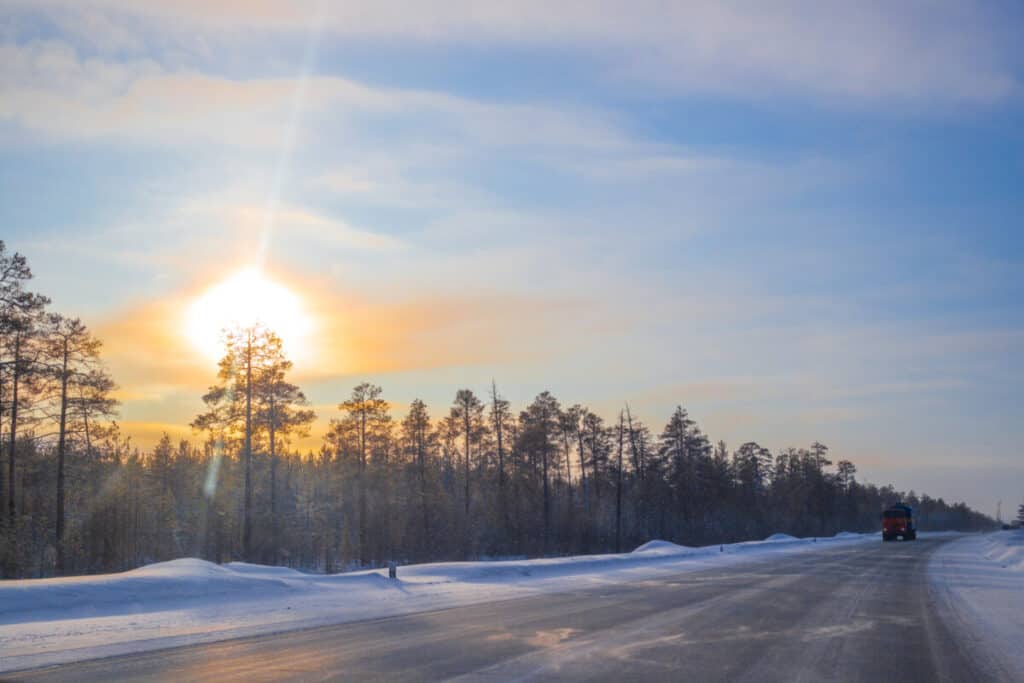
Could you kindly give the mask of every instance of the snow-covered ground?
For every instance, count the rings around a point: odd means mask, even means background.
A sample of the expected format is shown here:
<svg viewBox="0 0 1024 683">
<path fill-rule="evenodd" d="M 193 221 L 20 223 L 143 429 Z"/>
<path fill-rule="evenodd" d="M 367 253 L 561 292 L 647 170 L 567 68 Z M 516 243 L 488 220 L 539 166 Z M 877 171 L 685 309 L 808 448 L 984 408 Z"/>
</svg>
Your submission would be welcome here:
<svg viewBox="0 0 1024 683">
<path fill-rule="evenodd" d="M 1007 680 L 1024 680 L 1024 649 L 1020 640 L 1024 632 L 1024 529 L 969 536 L 941 547 L 930 560 L 928 572 L 932 588 L 945 607 L 954 626 L 958 626 L 962 636 L 973 638 L 972 646 L 994 667 L 1000 669 Z"/>
<path fill-rule="evenodd" d="M 829 539 L 798 539 L 778 533 L 763 541 L 691 549 L 662 541 L 648 542 L 632 553 L 514 561 L 440 563 L 400 567 L 398 582 L 387 579 L 385 569 L 334 575 L 305 574 L 285 568 L 236 563 L 221 566 L 196 559 L 173 560 L 118 574 L 0 582 L 0 672 L 146 650 L 388 616 L 552 592 L 580 589 L 604 584 L 647 580 L 668 574 L 739 563 L 778 554 L 806 552 L 820 547 L 879 540 L 877 534 L 864 535 L 843 533 Z"/>
</svg>

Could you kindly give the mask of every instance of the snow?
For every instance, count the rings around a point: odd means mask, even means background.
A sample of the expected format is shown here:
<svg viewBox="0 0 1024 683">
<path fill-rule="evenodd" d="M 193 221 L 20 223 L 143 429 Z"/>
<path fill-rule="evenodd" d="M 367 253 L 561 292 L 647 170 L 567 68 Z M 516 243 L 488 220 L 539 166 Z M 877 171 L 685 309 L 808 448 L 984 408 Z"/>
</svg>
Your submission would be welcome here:
<svg viewBox="0 0 1024 683">
<path fill-rule="evenodd" d="M 765 556 L 804 552 L 820 548 L 821 542 L 837 545 L 877 540 L 877 534 L 842 534 L 830 539 L 799 539 L 777 533 L 762 541 L 693 548 L 654 540 L 629 553 L 522 560 L 435 563 L 400 567 L 397 581 L 389 580 L 384 569 L 331 575 L 309 574 L 290 569 L 235 562 L 221 566 L 192 558 L 159 563 L 117 574 L 0 582 L 0 672 L 197 643 L 396 615 L 547 593 L 576 590 L 611 583 L 644 581 L 678 573 L 755 560 Z"/>
<path fill-rule="evenodd" d="M 1020 646 L 1020 636 L 1024 631 L 1024 529 L 969 536 L 945 545 L 936 552 L 929 564 L 930 586 L 948 615 L 947 622 L 960 631 L 962 636 L 991 668 L 999 670 L 1001 675 L 993 675 L 1008 680 L 1024 680 L 1024 650 Z"/>
<path fill-rule="evenodd" d="M 986 553 L 987 558 L 1002 565 L 1005 569 L 1024 574 L 1024 530 L 1020 530 L 1004 535 L 998 535 L 990 540 L 989 547 Z"/>
<path fill-rule="evenodd" d="M 836 534 L 835 538 L 850 538 L 860 536 L 860 534 L 849 532 L 843 531 Z"/>
<path fill-rule="evenodd" d="M 632 553 L 648 553 L 652 552 L 665 553 L 670 553 L 679 552 L 690 549 L 689 547 L 676 544 L 671 542 L 660 540 L 652 540 L 636 548 Z"/>
</svg>

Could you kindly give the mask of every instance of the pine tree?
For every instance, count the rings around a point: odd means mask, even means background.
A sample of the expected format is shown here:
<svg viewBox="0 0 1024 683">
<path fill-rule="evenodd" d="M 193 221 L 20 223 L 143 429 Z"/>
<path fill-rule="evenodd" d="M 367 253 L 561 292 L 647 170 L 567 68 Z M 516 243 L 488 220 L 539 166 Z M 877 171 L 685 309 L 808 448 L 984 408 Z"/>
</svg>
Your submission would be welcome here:
<svg viewBox="0 0 1024 683">
<path fill-rule="evenodd" d="M 240 445 L 243 473 L 242 558 L 247 561 L 253 561 L 252 526 L 253 491 L 252 472 L 253 440 L 257 425 L 254 419 L 254 402 L 258 401 L 256 386 L 261 372 L 272 363 L 269 359 L 273 356 L 276 336 L 263 325 L 255 325 L 226 330 L 224 336 L 225 354 L 219 363 L 218 384 L 212 386 L 202 399 L 208 410 L 193 419 L 192 428 L 209 432 L 212 438 L 224 448 Z"/>
<path fill-rule="evenodd" d="M 80 320 L 51 313 L 45 333 L 48 373 L 51 380 L 52 414 L 57 424 L 57 462 L 55 540 L 57 574 L 64 574 L 66 567 L 65 529 L 66 475 L 66 461 L 70 437 L 87 424 L 75 419 L 92 411 L 112 411 L 113 402 L 108 395 L 114 388 L 99 364 L 100 341 L 94 337 Z M 86 407 L 85 396 L 90 398 Z"/>
<path fill-rule="evenodd" d="M 315 413 L 307 407 L 308 401 L 299 387 L 287 381 L 286 376 L 293 366 L 292 362 L 284 356 L 282 340 L 272 331 L 268 330 L 262 343 L 260 363 L 253 378 L 253 399 L 256 405 L 254 418 L 255 428 L 261 429 L 266 433 L 269 450 L 270 470 L 271 560 L 276 563 L 280 549 L 280 531 L 281 523 L 278 507 L 278 484 L 277 477 L 280 441 L 291 436 L 302 437 L 308 435 L 310 425 L 315 418 Z"/>
<path fill-rule="evenodd" d="M 450 416 L 458 423 L 463 444 L 464 499 L 465 515 L 469 516 L 471 495 L 470 470 L 474 455 L 484 433 L 483 405 L 470 389 L 461 389 L 457 392 Z"/>
<path fill-rule="evenodd" d="M 549 392 L 545 391 L 538 395 L 535 399 L 520 416 L 520 429 L 519 450 L 530 455 L 532 460 L 541 463 L 542 514 L 542 545 L 544 554 L 549 554 L 551 547 L 551 526 L 550 463 L 552 455 L 557 452 L 556 437 L 559 431 L 559 418 L 561 413 L 559 403 Z"/>
<path fill-rule="evenodd" d="M 498 516 L 502 534 L 507 537 L 509 528 L 508 507 L 506 485 L 507 478 L 505 458 L 505 443 L 504 438 L 505 426 L 511 418 L 511 414 L 509 402 L 499 396 L 495 383 L 492 379 L 490 410 L 488 417 L 491 429 L 495 439 L 497 462 L 498 500 Z"/>
<path fill-rule="evenodd" d="M 428 467 L 433 464 L 433 455 L 437 442 L 437 435 L 431 428 L 429 413 L 425 404 L 419 399 L 415 399 L 410 406 L 410 410 L 401 425 L 403 447 L 414 465 L 416 472 L 419 503 L 419 514 L 421 524 L 418 535 L 418 556 L 424 559 L 428 557 L 431 540 L 431 531 L 428 486 Z"/>
<path fill-rule="evenodd" d="M 29 397 L 23 389 L 23 384 L 33 379 L 40 369 L 38 364 L 39 348 L 39 333 L 45 309 L 50 299 L 26 290 L 26 285 L 32 278 L 32 272 L 25 257 L 18 253 L 8 254 L 4 242 L 0 239 L 0 348 L 3 354 L 0 364 L 0 423 L 2 423 L 4 403 L 8 406 L 9 417 L 7 487 L 4 486 L 3 469 L 0 465 L 0 514 L 5 514 L 8 526 L 14 525 L 16 513 L 15 479 L 19 412 Z"/>
<path fill-rule="evenodd" d="M 479 460 L 486 429 L 484 418 L 484 406 L 470 389 L 459 389 L 456 394 L 453 406 L 450 411 L 452 426 L 457 426 L 460 440 L 462 444 L 463 512 L 462 528 L 464 553 L 470 554 L 475 536 L 474 523 L 470 516 L 471 500 L 472 463 Z"/>
<path fill-rule="evenodd" d="M 621 553 L 622 519 L 623 468 L 623 456 L 625 437 L 625 418 L 624 413 L 620 411 L 617 434 L 618 447 L 617 451 L 616 480 L 615 543 L 615 553 Z"/>
<path fill-rule="evenodd" d="M 390 417 L 388 413 L 388 403 L 380 398 L 383 390 L 378 386 L 368 383 L 362 383 L 354 388 L 349 399 L 339 404 L 338 408 L 345 414 L 341 420 L 332 420 L 330 436 L 334 432 L 336 440 L 347 432 L 354 436 L 357 456 L 358 512 L 358 527 L 359 561 L 365 566 L 370 560 L 369 547 L 367 502 L 368 494 L 367 460 L 374 443 L 379 443 L 388 438 L 390 431 Z"/>
</svg>

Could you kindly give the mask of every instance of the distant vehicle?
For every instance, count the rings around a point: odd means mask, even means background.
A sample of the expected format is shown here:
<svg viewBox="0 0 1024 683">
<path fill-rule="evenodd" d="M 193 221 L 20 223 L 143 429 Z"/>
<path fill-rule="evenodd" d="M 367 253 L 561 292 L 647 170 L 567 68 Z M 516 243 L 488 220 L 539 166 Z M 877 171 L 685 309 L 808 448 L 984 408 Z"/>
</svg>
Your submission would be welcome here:
<svg viewBox="0 0 1024 683">
<path fill-rule="evenodd" d="M 916 540 L 916 525 L 913 518 L 913 512 L 911 507 L 903 504 L 896 504 L 889 507 L 882 513 L 883 531 L 883 541 L 891 541 L 900 536 L 904 540 Z"/>
</svg>

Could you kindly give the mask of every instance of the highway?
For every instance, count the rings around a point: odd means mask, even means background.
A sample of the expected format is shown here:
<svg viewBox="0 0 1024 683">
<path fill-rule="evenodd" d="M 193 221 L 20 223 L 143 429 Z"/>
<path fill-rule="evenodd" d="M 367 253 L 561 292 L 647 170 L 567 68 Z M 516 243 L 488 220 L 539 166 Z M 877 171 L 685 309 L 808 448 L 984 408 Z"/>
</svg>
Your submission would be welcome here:
<svg viewBox="0 0 1024 683">
<path fill-rule="evenodd" d="M 126 681 L 411 681 L 602 680 L 783 681 L 890 681 L 909 682 L 1009 680 L 997 665 L 981 656 L 971 639 L 952 631 L 928 587 L 925 572 L 928 558 L 946 539 L 926 539 L 910 542 L 841 545 L 796 555 L 784 555 L 719 569 L 685 573 L 666 579 L 510 600 L 411 615 L 118 657 L 11 674 L 4 680 L 97 682 Z"/>
</svg>

